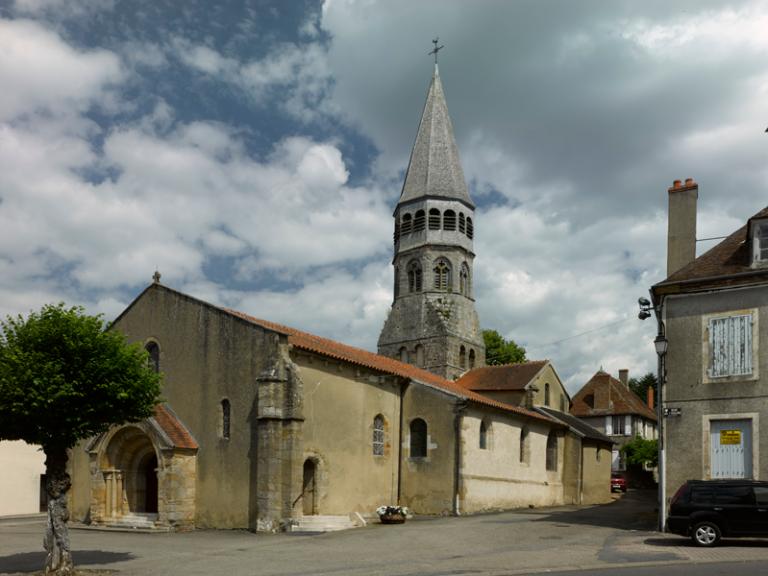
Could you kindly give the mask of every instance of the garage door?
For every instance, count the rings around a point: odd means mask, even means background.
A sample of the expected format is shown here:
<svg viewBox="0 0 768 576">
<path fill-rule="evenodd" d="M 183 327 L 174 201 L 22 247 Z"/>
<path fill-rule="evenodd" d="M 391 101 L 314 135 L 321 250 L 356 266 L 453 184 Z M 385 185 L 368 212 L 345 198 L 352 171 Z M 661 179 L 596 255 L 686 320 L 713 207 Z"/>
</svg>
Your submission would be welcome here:
<svg viewBox="0 0 768 576">
<path fill-rule="evenodd" d="M 711 479 L 732 478 L 752 478 L 752 435 L 751 420 L 713 420 L 710 424 L 710 453 Z"/>
</svg>

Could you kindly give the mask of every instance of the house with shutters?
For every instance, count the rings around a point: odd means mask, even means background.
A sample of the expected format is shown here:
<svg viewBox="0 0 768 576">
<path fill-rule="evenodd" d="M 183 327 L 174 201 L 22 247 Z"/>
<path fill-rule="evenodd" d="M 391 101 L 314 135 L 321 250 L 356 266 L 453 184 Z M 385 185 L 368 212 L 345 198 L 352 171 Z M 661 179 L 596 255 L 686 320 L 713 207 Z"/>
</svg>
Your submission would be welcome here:
<svg viewBox="0 0 768 576">
<path fill-rule="evenodd" d="M 645 403 L 629 388 L 629 370 L 620 370 L 618 379 L 600 369 L 592 377 L 573 397 L 570 414 L 578 418 L 608 436 L 614 443 L 611 458 L 611 471 L 625 471 L 627 467 L 620 449 L 637 436 L 647 439 L 655 439 L 657 432 L 657 417 L 653 409 L 653 396 L 650 392 Z"/>
<path fill-rule="evenodd" d="M 768 412 L 768 206 L 755 214 L 742 226 L 706 252 L 696 258 L 696 207 L 699 187 L 691 178 L 683 182 L 676 180 L 668 190 L 669 204 L 667 278 L 652 287 L 651 292 L 660 330 L 669 343 L 665 359 L 666 378 L 663 386 L 662 407 L 668 413 L 663 426 L 665 481 L 663 488 L 666 500 L 687 479 L 768 478 L 768 459 L 761 455 L 762 438 L 768 434 L 764 421 Z"/>
</svg>

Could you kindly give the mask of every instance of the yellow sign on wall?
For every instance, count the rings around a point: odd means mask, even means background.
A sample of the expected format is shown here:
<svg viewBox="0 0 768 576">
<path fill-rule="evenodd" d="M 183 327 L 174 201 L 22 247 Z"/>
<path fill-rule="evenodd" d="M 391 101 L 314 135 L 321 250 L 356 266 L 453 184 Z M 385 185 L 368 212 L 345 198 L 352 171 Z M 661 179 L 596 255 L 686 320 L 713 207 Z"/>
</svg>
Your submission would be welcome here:
<svg viewBox="0 0 768 576">
<path fill-rule="evenodd" d="M 720 430 L 720 445 L 737 445 L 741 444 L 741 430 Z"/>
</svg>

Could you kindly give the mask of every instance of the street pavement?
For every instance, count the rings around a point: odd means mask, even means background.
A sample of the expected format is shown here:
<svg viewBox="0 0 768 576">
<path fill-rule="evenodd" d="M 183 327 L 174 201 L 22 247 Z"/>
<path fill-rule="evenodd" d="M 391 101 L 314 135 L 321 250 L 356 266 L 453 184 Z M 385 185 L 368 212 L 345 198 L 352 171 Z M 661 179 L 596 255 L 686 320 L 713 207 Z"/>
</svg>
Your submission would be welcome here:
<svg viewBox="0 0 768 576">
<path fill-rule="evenodd" d="M 627 566 L 632 574 L 652 574 L 644 568 L 665 566 L 679 574 L 683 566 L 697 565 L 696 571 L 703 573 L 708 562 L 714 575 L 724 563 L 740 563 L 744 567 L 768 560 L 768 539 L 733 540 L 713 549 L 694 548 L 687 539 L 655 532 L 654 493 L 649 491 L 631 491 L 603 506 L 531 509 L 454 518 L 415 518 L 400 526 L 372 525 L 359 529 L 317 535 L 255 534 L 244 531 L 201 530 L 187 533 L 164 533 L 154 534 L 71 530 L 74 561 L 80 568 L 114 570 L 121 575 L 209 575 L 213 574 L 274 576 L 315 575 L 352 576 L 384 575 L 401 576 L 496 576 L 585 570 L 589 573 L 622 574 Z M 0 521 L 0 573 L 20 573 L 39 570 L 43 564 L 42 540 L 44 525 L 40 518 Z"/>
</svg>

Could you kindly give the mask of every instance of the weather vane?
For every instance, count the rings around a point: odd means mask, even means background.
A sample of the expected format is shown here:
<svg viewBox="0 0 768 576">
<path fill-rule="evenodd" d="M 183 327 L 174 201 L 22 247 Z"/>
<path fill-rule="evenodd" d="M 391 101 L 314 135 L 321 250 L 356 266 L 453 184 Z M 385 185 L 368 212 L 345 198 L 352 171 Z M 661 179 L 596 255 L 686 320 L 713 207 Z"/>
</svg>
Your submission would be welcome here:
<svg viewBox="0 0 768 576">
<path fill-rule="evenodd" d="M 444 49 L 444 45 L 438 46 L 439 41 L 439 37 L 437 37 L 431 41 L 434 45 L 434 49 L 427 54 L 432 55 L 434 54 L 435 64 L 439 63 L 438 62 L 438 53 L 443 47 Z"/>
</svg>

